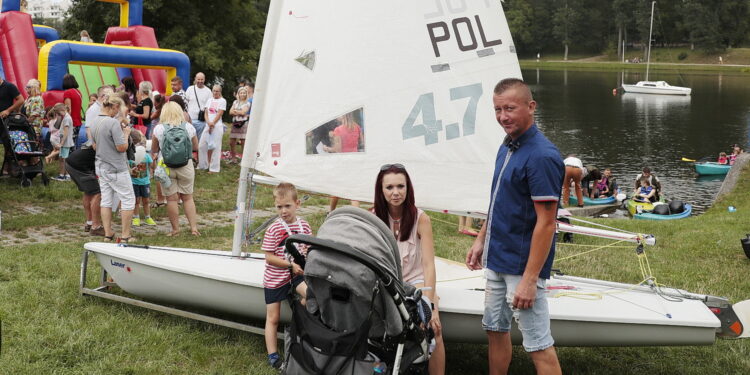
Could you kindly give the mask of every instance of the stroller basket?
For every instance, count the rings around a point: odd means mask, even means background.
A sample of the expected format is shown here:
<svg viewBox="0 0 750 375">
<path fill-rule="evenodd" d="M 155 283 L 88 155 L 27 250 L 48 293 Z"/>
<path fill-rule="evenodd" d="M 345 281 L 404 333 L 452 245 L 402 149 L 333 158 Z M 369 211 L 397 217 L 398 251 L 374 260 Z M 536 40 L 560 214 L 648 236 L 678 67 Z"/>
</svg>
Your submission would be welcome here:
<svg viewBox="0 0 750 375">
<path fill-rule="evenodd" d="M 425 369 L 428 357 L 427 332 L 421 322 L 416 308 L 421 292 L 401 282 L 401 272 L 395 240 L 389 230 L 377 217 L 361 209 L 346 207 L 334 211 L 319 230 L 319 237 L 300 235 L 291 236 L 286 243 L 287 250 L 304 269 L 307 286 L 307 302 L 305 306 L 290 298 L 293 314 L 288 354 L 286 358 L 286 368 L 289 374 L 329 374 L 372 373 L 374 366 L 386 365 L 388 373 L 420 373 Z M 297 249 L 298 244 L 308 246 L 306 261 Z"/>
<path fill-rule="evenodd" d="M 22 114 L 16 112 L 0 122 L 0 140 L 2 140 L 5 152 L 1 171 L 0 173 L 8 173 L 13 176 L 20 177 L 22 186 L 26 187 L 31 185 L 31 180 L 38 174 L 42 175 L 43 184 L 47 185 L 49 181 L 44 171 L 43 152 L 37 140 L 37 135 L 33 126 L 29 124 L 26 117 Z"/>
</svg>

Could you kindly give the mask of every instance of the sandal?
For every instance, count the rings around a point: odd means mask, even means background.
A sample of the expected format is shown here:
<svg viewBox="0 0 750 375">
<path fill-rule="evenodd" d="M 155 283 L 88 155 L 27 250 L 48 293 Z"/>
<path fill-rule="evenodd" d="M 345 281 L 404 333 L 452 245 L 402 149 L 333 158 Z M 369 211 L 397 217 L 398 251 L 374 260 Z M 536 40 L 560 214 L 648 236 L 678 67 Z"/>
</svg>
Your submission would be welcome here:
<svg viewBox="0 0 750 375">
<path fill-rule="evenodd" d="M 156 209 L 157 208 L 168 205 L 167 204 L 167 202 L 155 202 L 152 206 L 152 208 Z"/>
<path fill-rule="evenodd" d="M 104 241 L 107 242 L 113 242 L 114 240 L 114 236 L 115 236 L 114 234 L 110 236 L 104 236 Z"/>
<path fill-rule="evenodd" d="M 136 240 L 134 237 L 130 236 L 131 237 L 119 237 L 117 241 L 117 243 L 123 244 L 128 244 L 132 242 L 136 242 Z"/>
<path fill-rule="evenodd" d="M 90 232 L 91 228 L 92 230 L 92 225 L 90 224 L 85 224 L 84 228 L 84 232 Z"/>
</svg>

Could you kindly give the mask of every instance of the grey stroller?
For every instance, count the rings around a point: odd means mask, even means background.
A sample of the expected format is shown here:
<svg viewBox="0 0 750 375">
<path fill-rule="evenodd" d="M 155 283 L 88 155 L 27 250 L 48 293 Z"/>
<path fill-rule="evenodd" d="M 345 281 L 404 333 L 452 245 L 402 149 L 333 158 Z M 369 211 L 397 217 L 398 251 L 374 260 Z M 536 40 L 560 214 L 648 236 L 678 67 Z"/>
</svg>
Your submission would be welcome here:
<svg viewBox="0 0 750 375">
<path fill-rule="evenodd" d="M 332 212 L 319 230 L 318 237 L 303 235 L 293 235 L 286 242 L 287 250 L 304 269 L 304 277 L 308 287 L 306 307 L 290 296 L 292 321 L 289 333 L 284 367 L 287 374 L 414 374 L 425 373 L 429 357 L 428 344 L 430 333 L 418 311 L 422 292 L 402 283 L 400 260 L 396 241 L 391 232 L 379 218 L 364 210 L 352 207 L 343 207 Z M 298 245 L 308 245 L 307 259 L 303 258 L 297 249 Z"/>
</svg>

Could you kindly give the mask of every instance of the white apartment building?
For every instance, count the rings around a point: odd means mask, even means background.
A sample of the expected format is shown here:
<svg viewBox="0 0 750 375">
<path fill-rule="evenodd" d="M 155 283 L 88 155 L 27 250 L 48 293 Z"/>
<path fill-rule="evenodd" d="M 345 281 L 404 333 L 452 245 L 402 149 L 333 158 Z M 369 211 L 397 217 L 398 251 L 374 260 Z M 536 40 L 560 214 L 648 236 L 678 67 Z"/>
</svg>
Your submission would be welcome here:
<svg viewBox="0 0 750 375">
<path fill-rule="evenodd" d="M 28 13 L 34 18 L 39 18 L 63 20 L 66 11 L 71 5 L 72 0 L 27 0 L 28 5 L 26 11 Z"/>
</svg>

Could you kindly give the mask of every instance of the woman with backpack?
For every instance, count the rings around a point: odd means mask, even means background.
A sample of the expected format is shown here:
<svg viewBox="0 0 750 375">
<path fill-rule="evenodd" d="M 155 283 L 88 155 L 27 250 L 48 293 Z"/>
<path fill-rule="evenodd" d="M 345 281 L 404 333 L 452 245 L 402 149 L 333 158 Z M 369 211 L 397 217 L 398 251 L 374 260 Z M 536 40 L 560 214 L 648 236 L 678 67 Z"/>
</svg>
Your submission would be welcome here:
<svg viewBox="0 0 750 375">
<path fill-rule="evenodd" d="M 197 214 L 193 196 L 195 173 L 192 158 L 192 152 L 198 148 L 198 141 L 195 128 L 188 122 L 184 121 L 183 111 L 179 104 L 169 101 L 162 108 L 159 124 L 154 128 L 152 136 L 152 158 L 157 161 L 161 152 L 161 160 L 157 165 L 164 163 L 168 169 L 170 185 L 163 187 L 164 194 L 167 198 L 167 212 L 171 227 L 171 232 L 166 236 L 175 236 L 179 234 L 179 211 L 178 202 L 182 200 L 185 213 L 191 229 L 191 233 L 195 236 L 200 236 L 197 226 Z"/>
</svg>

